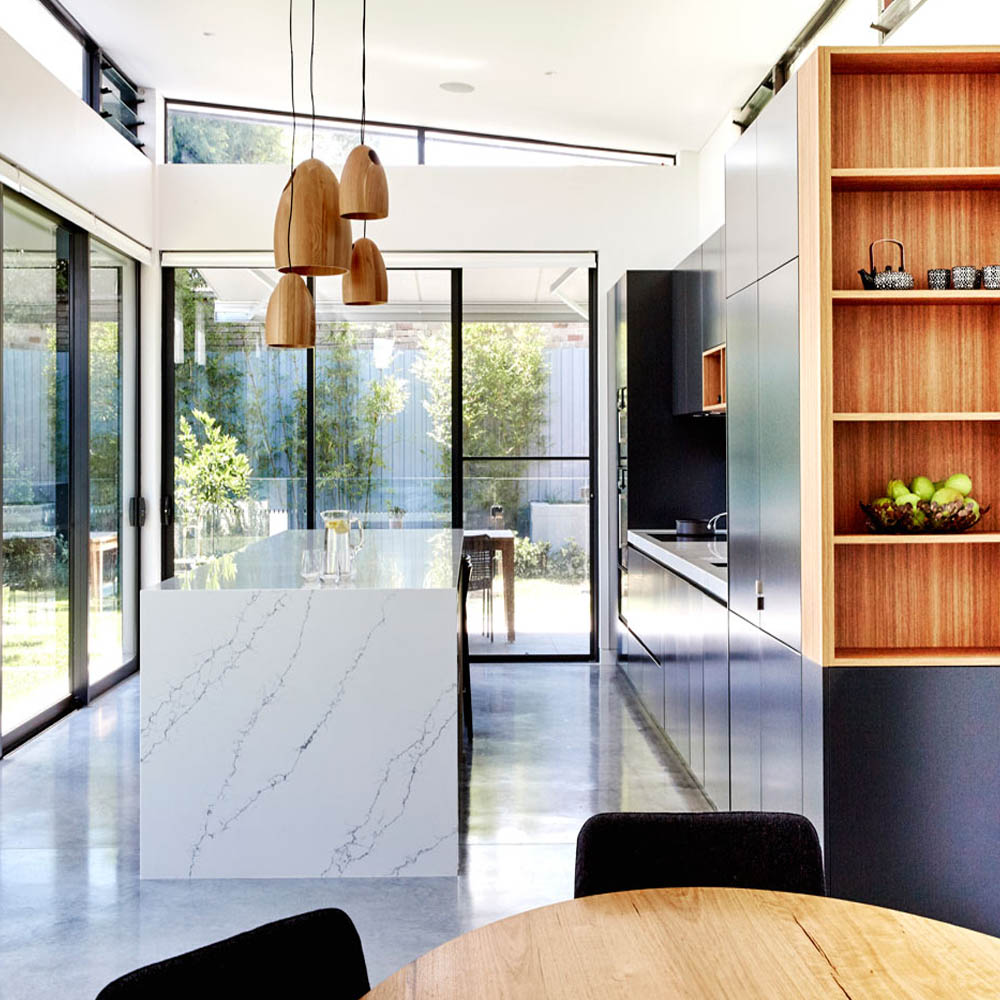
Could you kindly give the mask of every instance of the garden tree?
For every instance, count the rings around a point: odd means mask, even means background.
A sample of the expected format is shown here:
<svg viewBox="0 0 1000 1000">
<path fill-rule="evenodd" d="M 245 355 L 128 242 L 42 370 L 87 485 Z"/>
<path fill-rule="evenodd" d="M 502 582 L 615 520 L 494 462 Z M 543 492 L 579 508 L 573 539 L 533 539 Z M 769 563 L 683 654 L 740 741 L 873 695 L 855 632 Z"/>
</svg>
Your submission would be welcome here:
<svg viewBox="0 0 1000 1000">
<path fill-rule="evenodd" d="M 549 367 L 545 357 L 545 335 L 539 326 L 520 323 L 471 323 L 463 325 L 462 346 L 463 387 L 462 392 L 463 444 L 465 456 L 517 456 L 537 453 L 542 446 Z M 415 364 L 416 376 L 428 386 L 428 397 L 424 404 L 433 424 L 429 435 L 441 446 L 440 470 L 446 481 L 451 471 L 451 350 L 449 341 L 443 336 L 429 336 L 422 341 L 423 357 Z M 493 504 L 503 505 L 508 524 L 514 524 L 522 503 L 521 477 L 529 466 L 527 461 L 507 461 L 500 463 L 473 464 L 465 488 L 465 506 L 468 511 L 487 512 Z"/>
<path fill-rule="evenodd" d="M 374 471 L 384 469 L 385 465 L 378 442 L 378 431 L 381 424 L 402 412 L 408 400 L 408 386 L 402 378 L 391 374 L 371 381 L 362 400 L 360 412 L 360 423 L 362 431 L 357 441 L 356 463 L 364 478 L 364 512 L 369 513 Z"/>
<path fill-rule="evenodd" d="M 178 453 L 175 457 L 175 503 L 182 516 L 182 523 L 195 523 L 197 518 L 206 517 L 210 525 L 213 553 L 215 548 L 215 535 L 221 514 L 238 512 L 239 502 L 248 498 L 252 468 L 246 455 L 241 452 L 236 438 L 224 432 L 217 421 L 205 411 L 195 409 L 192 415 L 200 426 L 201 434 L 197 433 L 184 415 L 179 416 Z"/>
<path fill-rule="evenodd" d="M 233 163 L 246 164 L 287 162 L 288 156 L 282 126 L 178 111 L 170 114 L 169 163 Z"/>
<path fill-rule="evenodd" d="M 90 350 L 89 369 L 89 389 L 91 413 L 90 432 L 90 497 L 92 530 L 118 530 L 120 494 L 121 390 L 118 322 L 92 321 L 89 327 Z"/>
</svg>

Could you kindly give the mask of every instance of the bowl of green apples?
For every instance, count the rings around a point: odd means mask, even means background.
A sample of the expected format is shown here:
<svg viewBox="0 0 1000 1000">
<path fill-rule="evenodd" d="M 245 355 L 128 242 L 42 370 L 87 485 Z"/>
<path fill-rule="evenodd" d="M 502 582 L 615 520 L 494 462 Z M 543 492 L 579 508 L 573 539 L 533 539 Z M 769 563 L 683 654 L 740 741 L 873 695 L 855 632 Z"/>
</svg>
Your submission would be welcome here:
<svg viewBox="0 0 1000 1000">
<path fill-rule="evenodd" d="M 860 502 L 870 531 L 880 533 L 948 533 L 965 531 L 974 526 L 990 510 L 989 506 L 982 508 L 972 496 L 972 480 L 966 473 L 955 473 L 942 480 L 935 481 L 924 475 L 915 476 L 908 484 L 903 479 L 890 479 L 885 495 L 869 503 Z"/>
</svg>

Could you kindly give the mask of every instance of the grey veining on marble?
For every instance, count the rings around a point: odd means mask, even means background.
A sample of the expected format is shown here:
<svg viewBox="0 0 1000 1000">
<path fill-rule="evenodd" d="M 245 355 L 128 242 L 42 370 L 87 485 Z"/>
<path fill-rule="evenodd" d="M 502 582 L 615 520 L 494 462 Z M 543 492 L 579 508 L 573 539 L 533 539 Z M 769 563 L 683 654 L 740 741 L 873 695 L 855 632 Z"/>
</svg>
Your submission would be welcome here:
<svg viewBox="0 0 1000 1000">
<path fill-rule="evenodd" d="M 451 589 L 295 589 L 281 590 L 152 590 L 141 593 L 140 853 L 143 878 L 211 878 L 454 875 L 457 869 L 456 680 L 456 595 Z"/>
<path fill-rule="evenodd" d="M 724 603 L 728 603 L 728 570 L 725 565 L 719 566 L 714 563 L 727 563 L 727 542 L 722 539 L 703 540 L 679 538 L 664 539 L 654 538 L 653 534 L 667 534 L 667 531 L 638 531 L 628 530 L 628 542 L 651 558 L 692 582 Z"/>
<path fill-rule="evenodd" d="M 698 810 L 708 806 L 669 749 L 647 725 L 614 665 L 515 663 L 471 666 L 476 735 L 470 767 L 463 774 L 467 811 L 461 822 L 461 868 L 458 878 L 139 880 L 138 844 L 139 748 L 139 682 L 133 677 L 0 761 L 0 992 L 5 1000 L 91 1000 L 107 982 L 126 971 L 282 917 L 322 906 L 345 908 L 359 929 L 373 985 L 419 955 L 476 926 L 572 896 L 575 837 L 585 817 L 601 809 Z"/>
<path fill-rule="evenodd" d="M 454 529 L 370 529 L 365 532 L 364 542 L 355 555 L 351 576 L 336 583 L 305 582 L 300 574 L 302 552 L 306 549 L 323 549 L 325 532 L 301 530 L 286 531 L 253 543 L 241 550 L 211 560 L 193 570 L 185 571 L 149 589 L 167 591 L 190 590 L 198 591 L 283 589 L 287 590 L 426 589 L 455 589 L 464 532 Z"/>
</svg>

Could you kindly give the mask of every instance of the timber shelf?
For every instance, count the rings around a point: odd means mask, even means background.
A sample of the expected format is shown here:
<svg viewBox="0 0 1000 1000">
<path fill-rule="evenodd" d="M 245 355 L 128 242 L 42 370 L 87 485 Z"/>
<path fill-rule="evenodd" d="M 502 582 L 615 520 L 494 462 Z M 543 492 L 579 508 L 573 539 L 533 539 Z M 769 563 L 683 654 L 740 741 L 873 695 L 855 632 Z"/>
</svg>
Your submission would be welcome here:
<svg viewBox="0 0 1000 1000">
<path fill-rule="evenodd" d="M 873 305 L 893 306 L 908 305 L 1000 305 L 1000 290 L 942 290 L 918 289 L 902 291 L 856 290 L 834 290 L 832 296 L 834 305 L 854 306 Z M 1000 248 L 996 253 L 1000 257 Z"/>
<path fill-rule="evenodd" d="M 879 411 L 881 412 L 835 412 L 832 419 L 836 422 L 911 422 L 1000 421 L 1000 411 L 979 411 L 975 412 L 959 411 L 942 412 L 936 411 L 902 412 Z"/>
<path fill-rule="evenodd" d="M 970 666 L 991 666 L 1000 665 L 1000 647 L 991 648 L 975 647 L 970 648 L 954 647 L 940 647 L 856 648 L 846 647 L 837 649 L 833 664 L 838 667 L 923 666 L 957 665 Z"/>
<path fill-rule="evenodd" d="M 834 545 L 926 545 L 949 544 L 1000 544 L 1000 532 L 970 531 L 958 533 L 895 534 L 846 534 L 834 535 Z"/>
<path fill-rule="evenodd" d="M 844 167 L 831 169 L 832 187 L 834 191 L 978 190 L 1000 190 L 1000 166 L 981 167 L 930 167 L 910 168 L 902 167 L 866 168 Z"/>
</svg>

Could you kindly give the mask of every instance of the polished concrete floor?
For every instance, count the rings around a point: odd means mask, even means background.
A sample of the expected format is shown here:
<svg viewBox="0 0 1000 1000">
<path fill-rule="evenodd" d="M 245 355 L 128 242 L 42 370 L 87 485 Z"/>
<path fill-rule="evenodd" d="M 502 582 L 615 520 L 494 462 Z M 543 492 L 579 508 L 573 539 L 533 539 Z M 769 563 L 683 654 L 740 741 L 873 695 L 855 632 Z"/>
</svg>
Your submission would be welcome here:
<svg viewBox="0 0 1000 1000">
<path fill-rule="evenodd" d="M 427 950 L 475 926 L 572 895 L 574 843 L 581 822 L 594 812 L 620 809 L 697 810 L 709 807 L 671 752 L 650 734 L 614 667 L 539 663 L 473 666 L 475 736 L 463 822 L 462 874 L 455 878 L 393 879 L 140 881 L 138 877 L 138 679 L 134 677 L 0 761 L 0 998 L 92 998 L 107 981 L 134 967 L 252 927 L 267 920 L 321 906 L 340 906 L 352 916 L 361 934 L 373 984 Z"/>
</svg>

